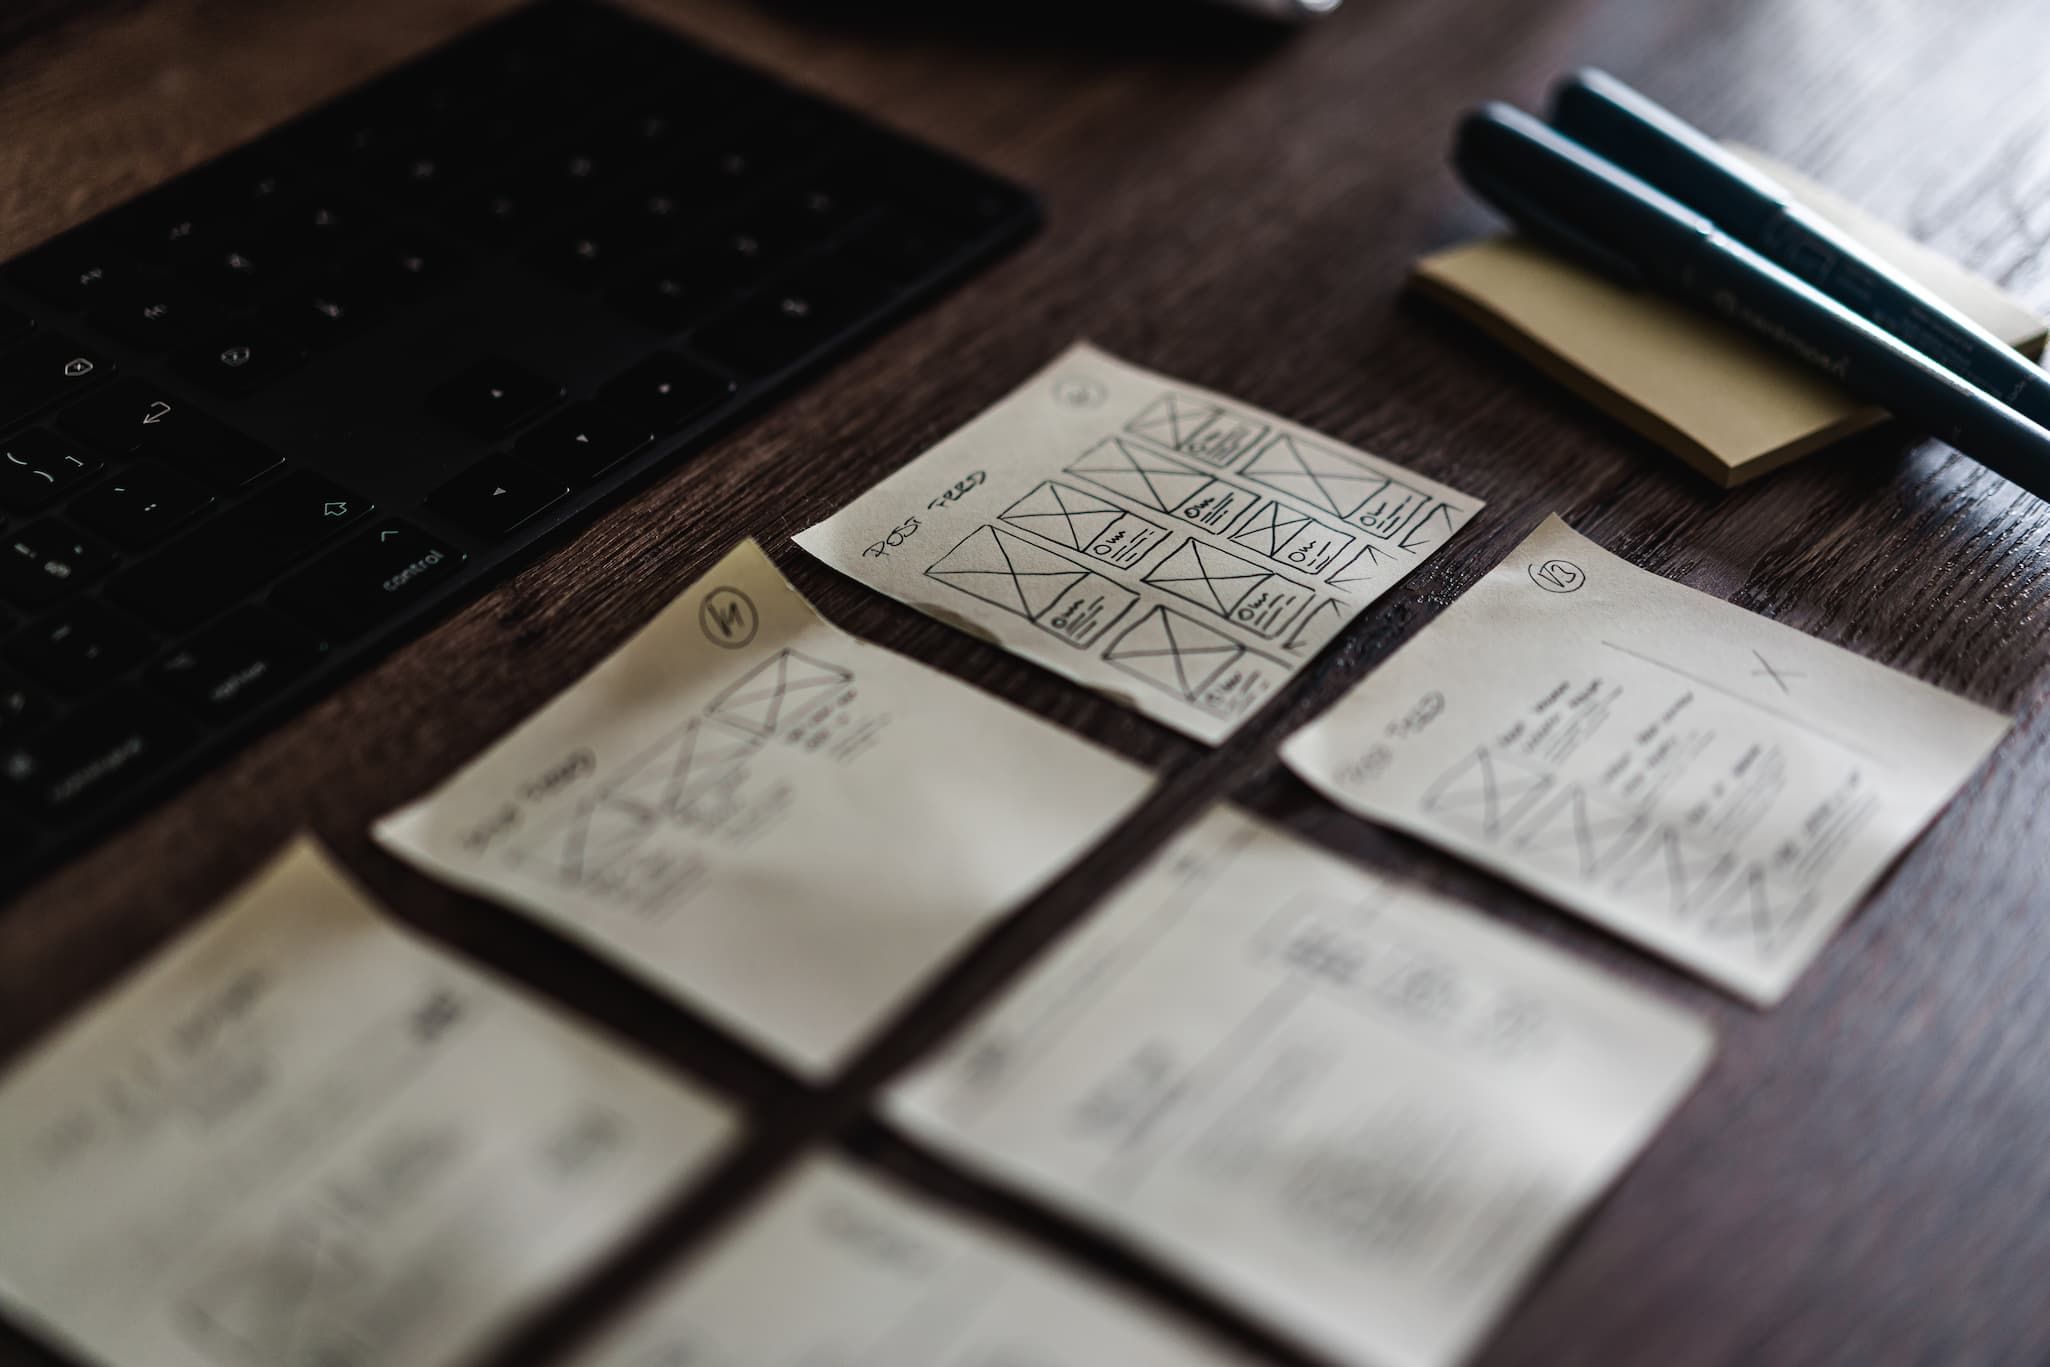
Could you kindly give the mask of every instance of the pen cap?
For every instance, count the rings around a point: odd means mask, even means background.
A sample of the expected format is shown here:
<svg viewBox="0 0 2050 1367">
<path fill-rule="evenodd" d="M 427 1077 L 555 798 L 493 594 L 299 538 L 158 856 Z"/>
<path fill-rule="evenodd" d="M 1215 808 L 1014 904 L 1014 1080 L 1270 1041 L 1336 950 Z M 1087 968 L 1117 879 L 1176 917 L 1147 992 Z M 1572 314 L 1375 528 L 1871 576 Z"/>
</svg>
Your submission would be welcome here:
<svg viewBox="0 0 2050 1367">
<path fill-rule="evenodd" d="M 1552 92 L 1551 123 L 1557 130 L 1659 190 L 1681 200 L 1740 239 L 1769 217 L 1784 211 L 1791 202 L 1786 190 L 1767 176 L 1734 157 L 1693 126 L 1614 77 L 1595 69 L 1584 69 L 1561 81 Z"/>
<path fill-rule="evenodd" d="M 1452 160 L 1467 185 L 1531 235 L 1630 284 L 1644 284 L 1649 262 L 1677 266 L 1698 243 L 1716 232 L 1711 222 L 1519 109 L 1493 101 L 1468 115 L 1458 128 Z"/>
</svg>

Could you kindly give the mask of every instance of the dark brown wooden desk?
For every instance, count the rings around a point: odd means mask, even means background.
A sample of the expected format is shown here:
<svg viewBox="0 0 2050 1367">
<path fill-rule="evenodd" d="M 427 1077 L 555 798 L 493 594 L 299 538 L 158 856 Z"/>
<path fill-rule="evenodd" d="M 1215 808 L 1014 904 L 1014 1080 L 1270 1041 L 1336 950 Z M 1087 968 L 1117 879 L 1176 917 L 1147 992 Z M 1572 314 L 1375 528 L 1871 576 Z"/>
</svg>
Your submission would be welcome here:
<svg viewBox="0 0 2050 1367">
<path fill-rule="evenodd" d="M 0 1055 L 11 1054 L 185 926 L 296 829 L 312 828 L 403 917 L 735 1093 L 752 1108 L 761 1138 L 733 1170 L 527 1335 L 507 1361 L 541 1361 L 683 1248 L 803 1143 L 837 1137 L 1016 1220 L 1121 1278 L 1297 1362 L 1235 1320 L 1027 1207 L 969 1187 L 864 1122 L 866 1094 L 1086 909 L 1091 895 L 1212 798 L 1229 795 L 1371 865 L 1401 869 L 1714 1018 L 1724 1049 L 1701 1089 L 1540 1278 L 1479 1358 L 1484 1364 L 2037 1364 L 2050 1358 L 2050 876 L 2041 799 L 2050 782 L 2050 519 L 2042 504 L 1945 450 L 1882 434 L 1725 496 L 1472 334 L 1397 298 L 1407 261 L 1484 223 L 1442 165 L 1455 113 L 1487 95 L 1533 101 L 1553 73 L 1581 60 L 1604 63 L 1718 132 L 1758 144 L 2045 306 L 2050 299 L 2050 85 L 2043 78 L 2046 0 L 1876 7 L 1844 0 L 1359 0 L 1291 42 L 1168 7 L 984 0 L 918 6 L 645 0 L 684 27 L 1044 188 L 1054 223 L 1033 245 L 516 579 L 0 914 Z M 1166 788 L 1134 825 L 999 933 L 829 1094 L 808 1094 L 689 1016 L 525 923 L 402 869 L 367 840 L 369 820 L 437 781 L 589 666 L 744 533 L 759 538 L 834 620 L 1078 729 L 1161 771 Z M 2020 727 L 1774 1012 L 1754 1013 L 1490 878 L 1328 808 L 1276 767 L 1272 748 L 1464 589 L 1551 509 L 1635 562 L 2019 716 Z M 1364 616 L 1296 689 L 1231 744 L 1211 752 L 825 572 L 784 540 L 950 429 L 1082 334 L 1144 363 L 1282 411 L 1488 498 L 1489 510 L 1455 545 Z M 0 254 L 9 255 L 503 7 L 497 0 L 157 0 L 113 4 L 0 52 Z M 57 1360 L 0 1329 L 0 1365 Z"/>
</svg>

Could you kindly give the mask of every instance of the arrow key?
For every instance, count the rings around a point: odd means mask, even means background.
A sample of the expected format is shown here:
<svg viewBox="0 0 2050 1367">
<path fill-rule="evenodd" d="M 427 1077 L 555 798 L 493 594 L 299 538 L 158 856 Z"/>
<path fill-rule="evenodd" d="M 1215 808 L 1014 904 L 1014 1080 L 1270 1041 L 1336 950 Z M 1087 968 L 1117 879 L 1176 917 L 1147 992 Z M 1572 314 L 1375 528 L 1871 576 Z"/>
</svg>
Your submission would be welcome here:
<svg viewBox="0 0 2050 1367">
<path fill-rule="evenodd" d="M 544 475 L 502 454 L 484 459 L 440 487 L 427 501 L 427 507 L 487 539 L 501 538 L 568 493 L 568 488 L 561 479 Z"/>
<path fill-rule="evenodd" d="M 651 424 L 620 417 L 593 403 L 579 403 L 550 419 L 520 439 L 515 449 L 523 462 L 574 484 L 587 483 L 647 445 L 652 437 Z"/>
</svg>

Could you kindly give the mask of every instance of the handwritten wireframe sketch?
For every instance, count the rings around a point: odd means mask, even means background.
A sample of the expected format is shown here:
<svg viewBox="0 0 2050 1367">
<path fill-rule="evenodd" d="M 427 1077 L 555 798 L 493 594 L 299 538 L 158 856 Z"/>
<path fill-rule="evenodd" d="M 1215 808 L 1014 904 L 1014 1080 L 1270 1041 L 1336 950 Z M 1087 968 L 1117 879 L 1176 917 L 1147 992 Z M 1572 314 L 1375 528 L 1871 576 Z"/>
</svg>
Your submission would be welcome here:
<svg viewBox="0 0 2050 1367">
<path fill-rule="evenodd" d="M 523 910 L 704 1011 L 802 1074 L 829 1073 L 955 952 L 1101 838 L 1150 790 L 1150 776 L 1113 755 L 953 679 L 847 635 L 820 618 L 748 541 L 678 598 L 623 648 L 431 795 L 379 823 L 376 837 L 394 852 L 451 881 Z"/>
<path fill-rule="evenodd" d="M 1200 1281 L 1332 1362 L 1447 1367 L 1473 1348 L 1554 1242 L 1641 1149 L 1696 1079 L 1713 1049 L 1707 1028 L 1691 1017 L 1421 889 L 1395 883 L 1222 806 L 1189 828 L 1105 901 L 1081 928 L 946 1049 L 890 1092 L 885 1113 L 914 1137 L 1093 1224 L 1157 1262 Z"/>
<path fill-rule="evenodd" d="M 1343 807 L 1425 838 L 1500 873 L 1762 1005 L 1779 1000 L 1872 883 L 1967 779 L 2008 728 L 2005 717 L 1629 564 L 1594 545 L 1551 517 L 1494 571 L 1282 749 L 1287 764 Z"/>
<path fill-rule="evenodd" d="M 1252 1367 L 1252 1360 L 1214 1344 L 1196 1330 L 1031 1250 L 1024 1241 L 837 1159 L 814 1155 L 700 1258 L 677 1270 L 568 1367 L 959 1367 Z"/>
<path fill-rule="evenodd" d="M 638 1230 L 724 1149 L 738 1128 L 730 1111 L 620 1047 L 388 922 L 310 842 L 289 851 L 212 916 L 0 1079 L 0 1296 L 14 1316 L 80 1357 L 110 1367 L 438 1367 L 475 1358 Z"/>
<path fill-rule="evenodd" d="M 1364 608 L 1452 537 L 1483 505 L 1473 498 L 1282 419 L 1133 367 L 1079 344 L 995 406 L 829 519 L 795 538 L 805 549 L 852 577 L 1119 700 L 1199 740 L 1217 743 L 1254 712 Z"/>
</svg>

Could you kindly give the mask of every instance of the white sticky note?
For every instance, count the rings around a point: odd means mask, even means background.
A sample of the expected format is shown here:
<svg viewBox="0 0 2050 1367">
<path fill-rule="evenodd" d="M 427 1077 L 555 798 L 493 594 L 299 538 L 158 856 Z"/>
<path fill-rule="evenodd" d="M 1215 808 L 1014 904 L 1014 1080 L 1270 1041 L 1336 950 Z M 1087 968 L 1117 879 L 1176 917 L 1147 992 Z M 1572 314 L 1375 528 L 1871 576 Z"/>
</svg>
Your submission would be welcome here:
<svg viewBox="0 0 2050 1367">
<path fill-rule="evenodd" d="M 1566 1229 L 1646 1143 L 1707 1064 L 1713 1040 L 1701 1022 L 1425 891 L 1386 880 L 1223 806 L 1214 809 L 1106 899 L 1078 931 L 950 1046 L 888 1093 L 887 1114 L 919 1140 L 1071 1213 L 1224 1296 L 1331 1360 L 1389 1367 L 1444 1367 L 1465 1357 Z"/>
<path fill-rule="evenodd" d="M 1780 999 L 1869 887 L 1978 766 L 2009 726 L 2001 715 L 1634 566 L 1596 547 L 1553 516 L 1483 580 L 1282 749 L 1288 766 L 1344 808 L 1415 834 L 1499 873 L 1761 1005 Z"/>
<path fill-rule="evenodd" d="M 736 549 L 611 657 L 429 796 L 379 823 L 375 835 L 387 848 L 438 876 L 527 912 L 710 1015 L 801 1074 L 832 1072 L 948 960 L 1097 841 L 1151 791 L 1151 776 L 1126 761 L 954 679 L 838 631 L 786 584 L 751 541 Z"/>
<path fill-rule="evenodd" d="M 1483 506 L 1481 501 L 1264 411 L 1133 367 L 1080 343 L 987 411 L 830 518 L 798 535 L 797 543 L 844 574 L 1117 700 L 1202 742 L 1220 742 L 1264 704 L 1358 613 L 1444 544 Z"/>
<path fill-rule="evenodd" d="M 571 1367 L 978 1367 L 1247 1367 L 1252 1360 L 1033 1251 L 1020 1239 L 832 1158 L 811 1158 L 715 1247 L 658 1286 L 613 1329 L 567 1363 Z"/>
<path fill-rule="evenodd" d="M 470 1359 L 583 1274 L 651 1216 L 725 1145 L 735 1126 L 723 1108 L 600 1037 L 385 921 L 313 845 L 298 844 L 216 913 L 0 1079 L 0 1302 L 56 1344 L 108 1367 L 438 1367 Z"/>
</svg>

